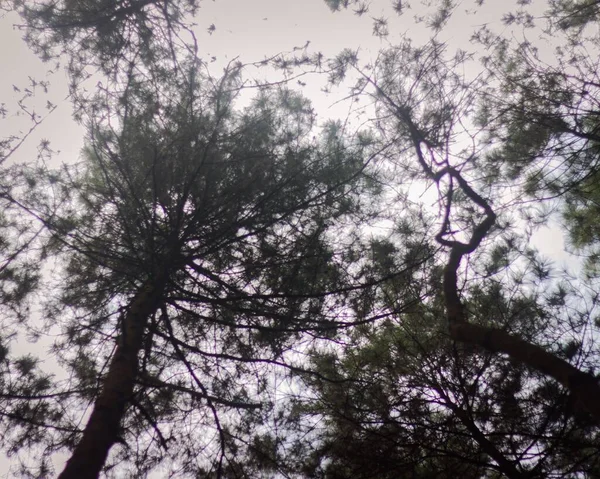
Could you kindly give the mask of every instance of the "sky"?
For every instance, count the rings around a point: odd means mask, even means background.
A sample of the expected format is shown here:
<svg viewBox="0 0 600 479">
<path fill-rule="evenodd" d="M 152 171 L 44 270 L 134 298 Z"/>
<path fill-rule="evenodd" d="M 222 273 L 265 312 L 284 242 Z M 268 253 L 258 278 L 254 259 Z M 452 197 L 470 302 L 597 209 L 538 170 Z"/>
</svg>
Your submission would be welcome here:
<svg viewBox="0 0 600 479">
<path fill-rule="evenodd" d="M 238 58 L 243 62 L 254 62 L 281 52 L 289 52 L 308 43 L 308 53 L 322 52 L 328 58 L 347 48 L 358 49 L 363 60 L 374 59 L 379 49 L 395 42 L 405 34 L 418 42 L 426 39 L 429 34 L 410 12 L 399 18 L 392 15 L 389 0 L 373 0 L 369 13 L 360 18 L 349 11 L 332 13 L 323 0 L 203 0 L 198 14 L 196 31 L 200 56 L 207 61 L 215 75 L 231 60 Z M 38 88 L 35 96 L 27 99 L 25 103 L 43 117 L 40 124 L 9 161 L 22 162 L 35 160 L 40 139 L 49 139 L 52 150 L 59 152 L 54 158 L 55 165 L 77 161 L 83 144 L 84 128 L 72 120 L 66 74 L 60 70 L 48 74 L 53 65 L 41 63 L 22 41 L 18 25 L 21 19 L 9 13 L 0 19 L 0 63 L 3 67 L 0 77 L 0 105 L 4 102 L 9 113 L 6 119 L 0 121 L 0 139 L 10 134 L 22 135 L 31 126 L 26 114 L 18 114 L 18 101 L 24 94 L 32 76 L 38 81 L 50 80 L 49 92 L 45 94 Z M 487 23 L 494 29 L 504 29 L 500 21 L 502 12 L 508 10 L 513 2 L 488 2 L 488 7 L 475 17 L 465 13 L 465 7 L 461 7 L 444 33 L 441 39 L 456 47 L 467 45 L 474 27 Z M 322 93 L 323 79 L 318 77 L 301 78 L 305 86 L 298 85 L 313 102 L 320 117 L 344 117 L 348 111 L 348 105 L 337 101 L 345 95 L 339 91 L 329 96 Z M 558 227 L 555 223 L 551 228 L 541 228 L 535 235 L 535 242 L 546 255 L 563 264 L 573 260 L 564 253 L 564 244 Z M 396 19 L 390 25 L 390 36 L 384 40 L 372 36 L 372 18 L 382 15 Z M 50 114 L 47 108 L 48 101 L 57 106 Z M 263 79 L 263 72 L 247 72 Z M 4 468 L 0 457 L 0 471 Z M 212 24 L 215 31 L 208 32 Z M 60 457 L 55 465 L 60 466 Z"/>
<path fill-rule="evenodd" d="M 349 12 L 333 14 L 322 0 L 291 1 L 287 0 L 219 0 L 202 2 L 198 17 L 196 33 L 200 47 L 199 55 L 207 61 L 215 75 L 231 60 L 238 58 L 244 62 L 253 62 L 278 53 L 291 51 L 296 47 L 303 47 L 309 40 L 312 51 L 321 51 L 326 55 L 332 55 L 347 47 L 378 48 L 379 42 L 370 35 L 371 27 L 370 22 L 356 17 Z M 17 25 L 22 22 L 16 15 L 10 14 L 0 20 L 0 62 L 4 66 L 0 81 L 0 104 L 5 102 L 10 114 L 5 121 L 0 122 L 0 133 L 5 136 L 6 132 L 15 133 L 30 128 L 27 119 L 13 114 L 18 108 L 16 102 L 30 83 L 29 76 L 35 77 L 38 81 L 49 80 L 51 84 L 48 96 L 38 92 L 35 99 L 29 99 L 28 104 L 35 104 L 37 114 L 46 113 L 46 101 L 51 101 L 57 108 L 20 150 L 17 161 L 23 161 L 35 154 L 37 144 L 41 138 L 50 139 L 53 150 L 61 152 L 60 161 L 72 161 L 78 157 L 82 145 L 83 129 L 71 120 L 71 105 L 67 97 L 68 92 L 66 75 L 61 71 L 48 75 L 46 71 L 54 65 L 41 63 L 22 41 Z M 215 24 L 215 29 L 210 35 L 207 28 Z M 22 91 L 14 91 L 13 84 Z M 328 105 L 324 104 L 324 111 L 326 115 Z M 209 61 L 216 56 L 217 62 Z"/>
<path fill-rule="evenodd" d="M 195 31 L 198 39 L 200 57 L 205 59 L 216 75 L 231 60 L 236 58 L 244 62 L 254 62 L 281 52 L 290 52 L 309 43 L 308 52 L 321 52 L 327 57 L 333 56 L 345 48 L 358 49 L 362 59 L 374 58 L 380 48 L 399 39 L 403 34 L 423 42 L 428 36 L 423 24 L 415 23 L 412 12 L 398 18 L 391 12 L 389 0 L 374 0 L 368 13 L 362 17 L 355 16 L 352 11 L 331 12 L 323 0 L 206 0 L 201 3 Z M 15 133 L 30 128 L 25 118 L 15 116 L 16 102 L 30 83 L 29 77 L 50 81 L 50 91 L 46 96 L 39 91 L 35 99 L 29 99 L 28 104 L 35 104 L 37 114 L 47 113 L 46 102 L 51 101 L 57 108 L 20 150 L 17 161 L 24 161 L 34 155 L 40 138 L 50 139 L 53 150 L 61 152 L 60 161 L 72 161 L 78 157 L 82 145 L 83 129 L 71 120 L 71 105 L 67 97 L 68 93 L 66 75 L 60 70 L 49 76 L 46 71 L 54 66 L 50 64 L 43 64 L 28 48 L 22 40 L 18 25 L 22 22 L 15 14 L 9 14 L 0 20 L 0 59 L 3 70 L 0 80 L 0 104 L 5 102 L 10 114 L 6 120 L 0 122 L 0 132 L 4 137 L 6 132 Z M 464 15 L 462 9 L 445 31 L 443 39 L 455 45 L 464 45 L 475 26 L 489 21 L 500 25 L 498 10 L 492 8 L 476 17 Z M 327 98 L 320 94 L 322 78 L 302 79 L 308 84 L 301 89 L 315 102 L 321 116 L 336 116 L 345 114 L 344 106 L 335 105 L 339 97 Z M 372 36 L 372 18 L 383 15 L 396 20 L 391 24 L 389 39 L 383 40 Z M 15 92 L 13 85 L 17 86 L 22 92 Z M 257 72 L 256 76 L 263 77 L 263 72 Z M 209 34 L 211 25 L 216 28 Z"/>
</svg>

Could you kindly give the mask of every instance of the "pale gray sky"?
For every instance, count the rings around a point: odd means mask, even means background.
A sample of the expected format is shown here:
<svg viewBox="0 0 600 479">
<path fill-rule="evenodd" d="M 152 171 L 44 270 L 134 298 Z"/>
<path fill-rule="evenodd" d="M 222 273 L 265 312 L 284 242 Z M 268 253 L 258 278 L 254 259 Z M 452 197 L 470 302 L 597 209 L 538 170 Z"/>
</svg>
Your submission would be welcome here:
<svg viewBox="0 0 600 479">
<path fill-rule="evenodd" d="M 323 0 L 217 0 L 202 2 L 196 22 L 200 57 L 208 62 L 213 55 L 218 60 L 210 65 L 216 75 L 227 62 L 237 57 L 243 62 L 257 61 L 280 52 L 288 52 L 310 41 L 309 52 L 321 52 L 331 57 L 345 48 L 360 49 L 362 59 L 373 58 L 381 47 L 394 42 L 403 34 L 423 42 L 429 35 L 423 25 L 414 21 L 414 11 L 399 17 L 395 16 L 391 10 L 389 0 L 373 0 L 368 14 L 358 18 L 351 10 L 332 13 Z M 40 138 L 51 139 L 53 149 L 62 151 L 61 161 L 70 161 L 78 156 L 81 145 L 82 130 L 71 121 L 71 104 L 65 99 L 68 92 L 65 74 L 60 71 L 49 77 L 52 85 L 48 96 L 40 95 L 36 110 L 40 114 L 44 113 L 47 99 L 58 106 L 49 119 L 37 128 L 36 134 L 20 149 L 18 161 L 23 161 L 34 153 Z M 13 91 L 13 85 L 23 88 L 29 84 L 28 75 L 43 81 L 46 77 L 45 73 L 52 65 L 44 64 L 33 55 L 21 39 L 21 34 L 13 25 L 21 23 L 17 15 L 8 15 L 0 20 L 0 63 L 3 67 L 0 77 L 0 103 L 5 102 L 12 113 L 19 95 Z M 442 37 L 454 45 L 465 45 L 475 25 L 490 22 L 500 26 L 498 8 L 507 9 L 512 2 L 503 2 L 502 7 L 489 8 L 476 16 L 463 15 L 464 8 L 459 10 Z M 332 112 L 328 109 L 337 98 L 327 99 L 318 93 L 323 80 L 314 78 L 303 89 L 310 98 L 315 98 L 322 116 L 329 116 Z M 372 18 L 383 15 L 395 21 L 390 24 L 390 36 L 384 41 L 372 36 Z M 30 127 L 29 123 L 9 115 L 8 121 L 0 122 L 0 135 Z M 216 28 L 211 35 L 208 31 L 208 27 L 214 24 Z M 333 114 L 344 115 L 343 108 Z M 264 74 L 257 72 L 259 78 Z"/>
</svg>

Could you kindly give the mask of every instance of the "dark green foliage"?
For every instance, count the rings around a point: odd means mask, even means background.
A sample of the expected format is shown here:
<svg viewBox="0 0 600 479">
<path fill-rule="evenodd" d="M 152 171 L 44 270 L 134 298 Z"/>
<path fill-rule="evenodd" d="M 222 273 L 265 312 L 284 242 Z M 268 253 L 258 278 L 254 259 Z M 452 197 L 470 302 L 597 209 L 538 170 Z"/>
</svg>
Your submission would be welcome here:
<svg viewBox="0 0 600 479">
<path fill-rule="evenodd" d="M 34 170 L 25 173 L 25 178 L 35 178 L 38 192 L 46 181 L 46 195 L 31 196 L 32 206 L 45 221 L 55 238 L 50 252 L 62 259 L 61 298 L 48 304 L 48 321 L 61 326 L 63 333 L 54 349 L 71 376 L 68 386 L 58 388 L 74 400 L 96 398 L 98 380 L 120 334 L 121 316 L 142 286 L 164 274 L 167 280 L 156 311 L 148 321 L 134 396 L 123 424 L 123 441 L 136 447 L 118 448 L 111 460 L 135 467 L 139 475 L 168 457 L 190 474 L 209 477 L 217 472 L 225 476 L 239 474 L 251 424 L 261 420 L 260 408 L 269 408 L 270 364 L 286 364 L 288 349 L 308 331 L 318 335 L 336 327 L 339 308 L 329 297 L 353 280 L 340 266 L 336 244 L 329 235 L 336 223 L 357 209 L 365 159 L 371 148 L 369 141 L 352 143 L 340 137 L 338 124 L 327 124 L 320 134 L 314 126 L 315 116 L 309 101 L 285 87 L 261 91 L 246 109 L 235 110 L 234 103 L 240 72 L 236 68 L 219 81 L 203 78 L 193 65 L 186 74 L 175 78 L 166 89 L 131 77 L 126 95 L 110 105 L 111 123 L 91 117 L 84 162 L 57 173 Z M 59 422 L 70 429 L 78 416 L 75 410 Z M 59 213 L 48 211 L 47 205 L 61 203 Z"/>
<path fill-rule="evenodd" d="M 477 353 L 449 341 L 439 320 L 444 315 L 430 298 L 410 313 L 398 316 L 375 327 L 358 328 L 337 352 L 314 352 L 313 365 L 318 374 L 303 375 L 303 382 L 316 396 L 299 395 L 297 403 L 289 413 L 290 435 L 303 438 L 283 461 L 293 470 L 300 471 L 308 477 L 340 478 L 401 477 L 454 477 L 458 473 L 465 477 L 574 477 L 578 474 L 594 474 L 600 466 L 600 451 L 597 444 L 597 427 L 584 415 L 572 415 L 572 405 L 567 394 L 535 373 L 495 355 Z M 490 291 L 474 291 L 468 307 L 471 314 L 484 321 L 495 320 L 524 334 L 527 327 L 548 321 L 552 314 L 550 309 L 542 309 L 532 298 L 510 298 L 508 291 L 498 285 Z"/>
<path fill-rule="evenodd" d="M 117 75 L 119 68 L 125 68 L 132 62 L 140 62 L 149 67 L 165 61 L 177 61 L 179 49 L 193 48 L 174 41 L 180 31 L 187 29 L 187 18 L 198 10 L 198 2 L 194 0 L 161 1 L 153 0 L 85 0 L 81 1 L 65 0 L 41 0 L 31 1 L 13 0 L 12 8 L 19 12 L 25 21 L 25 39 L 36 53 L 44 60 L 49 60 L 66 53 L 69 58 L 69 67 L 76 85 L 82 78 L 85 66 L 99 66 L 107 74 Z"/>
<path fill-rule="evenodd" d="M 26 40 L 44 60 L 67 55 L 78 119 L 86 123 L 88 133 L 81 163 L 51 170 L 42 162 L 13 170 L 0 199 L 7 206 L 0 217 L 0 307 L 9 314 L 0 351 L 0 416 L 6 431 L 0 438 L 7 451 L 39 451 L 38 476 L 49 475 L 47 461 L 56 450 L 75 449 L 80 442 L 84 409 L 103 395 L 117 354 L 127 342 L 132 316 L 143 328 L 141 345 L 134 348 L 135 378 L 105 470 L 108 475 L 140 477 L 152 471 L 183 477 L 429 478 L 596 477 L 600 468 L 597 421 L 579 402 L 569 379 L 559 384 L 550 373 L 493 345 L 492 331 L 542 352 L 593 378 L 598 370 L 598 285 L 559 270 L 531 244 L 534 228 L 560 210 L 575 249 L 589 253 L 591 272 L 598 262 L 598 107 L 600 95 L 596 56 L 598 1 L 549 1 L 543 35 L 560 38 L 552 64 L 542 61 L 533 43 L 518 43 L 483 26 L 472 38 L 485 49 L 478 75 L 468 73 L 479 53 L 455 52 L 440 39 L 460 3 L 446 0 L 412 4 L 416 17 L 440 36 L 421 44 L 406 39 L 384 48 L 373 62 L 362 66 L 361 52 L 347 49 L 327 62 L 321 56 L 274 60 L 274 65 L 326 68 L 331 88 L 352 80 L 351 100 L 368 99 L 373 130 L 348 136 L 348 122 L 317 122 L 311 102 L 285 86 L 262 87 L 243 109 L 235 106 L 243 92 L 242 65 L 232 63 L 221 80 L 204 73 L 188 22 L 199 6 L 196 1 L 12 1 L 24 18 Z M 13 355 L 12 335 L 27 316 L 30 296 L 40 285 L 39 259 L 52 260 L 51 283 L 43 303 L 43 328 L 59 334 L 51 352 L 65 372 L 63 381 L 40 372 L 40 360 L 26 354 Z M 503 24 L 533 29 L 540 21 L 525 0 L 502 18 Z M 108 83 L 89 95 L 78 89 L 89 66 L 106 74 Z M 325 1 L 330 9 L 372 15 L 367 1 Z M 479 341 L 452 341 L 458 325 L 473 325 L 489 333 Z M 373 16 L 375 36 L 394 35 L 389 18 Z M 147 318 L 131 313 L 146 296 Z M 388 2 L 398 15 L 412 6 L 402 2 Z M 174 38 L 188 31 L 190 44 Z"/>
<path fill-rule="evenodd" d="M 440 217 L 442 246 L 465 240 L 477 226 L 484 202 L 499 214 L 495 227 L 457 271 L 459 292 L 469 323 L 506 331 L 576 365 L 581 371 L 597 371 L 596 326 L 597 284 L 578 281 L 565 272 L 559 272 L 528 245 L 532 225 L 546 220 L 551 210 L 542 202 L 550 197 L 562 199 L 550 206 L 564 207 L 573 239 L 590 248 L 595 245 L 593 193 L 597 174 L 597 130 L 592 120 L 598 112 L 597 61 L 585 48 L 593 48 L 594 33 L 577 43 L 559 45 L 555 65 L 544 63 L 530 43 L 516 44 L 483 28 L 474 38 L 493 52 L 483 58 L 484 72 L 472 81 L 460 73 L 469 56 L 459 53 L 452 57 L 446 46 L 434 41 L 421 48 L 406 42 L 381 52 L 376 61 L 361 68 L 357 54 L 342 53 L 332 64 L 332 82 L 339 83 L 358 70 L 358 80 L 350 92 L 357 100 L 366 95 L 375 101 L 377 127 L 395 154 L 395 189 L 417 177 L 438 190 Z M 308 477 L 592 477 L 598 472 L 598 425 L 562 388 L 515 360 L 451 342 L 446 334 L 442 296 L 439 288 L 442 265 L 433 263 L 422 273 L 433 285 L 413 308 L 376 327 L 359 327 L 333 345 L 314 350 L 314 367 L 320 374 L 301 376 L 313 395 L 301 394 L 290 411 L 292 435 L 309 438 L 290 448 L 283 442 L 280 450 L 290 450 L 290 469 Z M 382 286 L 382 294 L 364 293 L 365 300 L 354 308 L 361 314 L 394 310 L 394 302 L 411 290 Z M 409 239 L 400 235 L 390 242 L 374 241 L 370 267 L 394 271 L 399 246 Z M 553 2 L 549 7 L 560 14 L 550 31 L 566 30 L 567 38 L 580 26 L 594 23 L 575 19 L 571 31 L 563 21 L 577 10 L 594 9 L 597 3 Z M 450 168 L 459 168 L 464 182 L 485 199 L 473 205 L 473 195 L 456 179 L 443 176 Z M 527 2 L 520 2 L 522 10 L 504 20 L 532 27 L 533 17 L 527 13 Z M 445 7 L 452 9 L 451 2 L 430 2 L 441 11 L 434 28 L 443 28 Z M 335 10 L 350 4 L 338 2 Z"/>
</svg>

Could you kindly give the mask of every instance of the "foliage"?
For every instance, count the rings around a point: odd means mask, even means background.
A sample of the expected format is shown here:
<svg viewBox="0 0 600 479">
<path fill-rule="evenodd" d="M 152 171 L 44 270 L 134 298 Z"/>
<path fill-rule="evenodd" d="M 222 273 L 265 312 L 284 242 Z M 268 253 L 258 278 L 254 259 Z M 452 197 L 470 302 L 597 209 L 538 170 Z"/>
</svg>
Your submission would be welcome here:
<svg viewBox="0 0 600 479">
<path fill-rule="evenodd" d="M 282 462 L 288 465 L 290 473 L 298 473 L 306 477 L 454 477 L 458 473 L 465 477 L 572 477 L 597 474 L 600 459 L 597 441 L 598 427 L 588 414 L 575 413 L 570 395 L 539 374 L 504 357 L 462 346 L 448 338 L 439 288 L 428 292 L 420 304 L 375 326 L 359 327 L 339 341 L 340 348 L 315 350 L 312 360 L 316 373 L 302 375 L 302 393 L 296 395 L 287 414 L 289 435 L 302 438 L 293 447 L 281 448 L 288 451 Z M 494 320 L 523 335 L 547 334 L 548 323 L 560 327 L 566 319 L 562 315 L 564 303 L 557 304 L 556 297 L 567 294 L 563 285 L 545 296 L 550 280 L 540 284 L 537 290 L 524 294 L 517 285 L 506 278 L 487 287 L 473 287 L 466 303 L 471 315 L 484 323 Z M 571 344 L 572 349 L 563 351 L 568 358 L 582 358 L 581 344 Z M 533 269 L 523 279 L 535 282 Z M 583 299 L 572 297 L 573 305 Z M 435 263 L 430 262 L 428 268 L 435 269 Z"/>
<path fill-rule="evenodd" d="M 444 283 L 437 301 L 445 305 L 449 337 L 440 329 L 439 343 L 429 346 L 427 328 L 440 323 L 440 308 L 415 331 L 410 317 L 398 316 L 394 324 L 359 332 L 333 351 L 326 347 L 314 353 L 322 379 L 304 378 L 314 395 L 299 400 L 304 412 L 300 424 L 312 417 L 307 433 L 315 446 L 304 445 L 293 461 L 311 477 L 360 477 L 410 475 L 434 476 L 492 477 L 499 473 L 509 477 L 575 477 L 579 474 L 594 475 L 597 468 L 596 427 L 587 414 L 599 415 L 593 405 L 598 393 L 595 308 L 597 284 L 579 282 L 565 272 L 560 276 L 527 245 L 533 227 L 545 221 L 557 207 L 563 211 L 575 244 L 592 248 L 597 244 L 592 224 L 597 156 L 596 121 L 598 96 L 596 58 L 588 53 L 595 39 L 594 33 L 575 40 L 594 20 L 569 25 L 563 21 L 576 6 L 554 1 L 550 7 L 559 15 L 544 31 L 568 39 L 558 47 L 555 64 L 545 63 L 532 43 L 515 43 L 483 26 L 473 38 L 488 50 L 481 58 L 483 72 L 468 78 L 463 69 L 475 57 L 459 50 L 454 56 L 436 37 L 424 45 L 414 45 L 408 40 L 380 51 L 377 61 L 362 65 L 357 55 L 343 53 L 330 64 L 334 82 L 357 78 L 349 90 L 356 101 L 367 98 L 376 109 L 376 125 L 387 148 L 395 152 L 395 191 L 416 178 L 438 191 L 439 217 L 435 239 L 447 252 L 446 261 L 424 276 Z M 535 27 L 525 1 L 518 12 L 504 18 L 505 23 Z M 411 411 L 409 399 L 417 395 L 420 408 Z M 420 347 L 418 360 L 412 360 L 411 348 Z M 581 377 L 583 388 L 576 387 L 574 376 Z M 444 11 L 446 2 L 431 2 Z M 375 300 L 374 310 L 387 308 Z M 586 446 L 580 442 L 581 437 L 591 438 Z M 429 360 L 436 365 L 427 375 Z M 403 346 L 395 348 L 398 333 Z M 444 21 L 432 26 L 440 31 Z M 462 441 L 449 439 L 455 433 Z"/>
<path fill-rule="evenodd" d="M 153 0 L 134 0 L 120 1 L 112 0 L 60 1 L 50 0 L 30 1 L 13 0 L 12 8 L 20 13 L 26 23 L 22 27 L 25 33 L 25 39 L 34 51 L 45 61 L 57 58 L 62 54 L 66 54 L 69 61 L 69 69 L 76 84 L 87 66 L 99 67 L 110 76 L 115 75 L 132 63 L 157 66 L 162 61 L 178 61 L 179 50 L 186 51 L 194 47 L 178 41 L 181 30 L 191 34 L 185 19 L 197 12 L 198 2 L 194 0 L 161 1 Z"/>
<path fill-rule="evenodd" d="M 501 19 L 502 25 L 540 36 L 536 41 L 519 41 L 486 25 L 474 31 L 472 51 L 454 50 L 441 38 L 459 10 L 457 1 L 430 1 L 412 10 L 434 35 L 429 41 L 389 40 L 373 61 L 363 61 L 360 51 L 345 50 L 333 59 L 307 55 L 264 62 L 287 71 L 306 68 L 327 74 L 329 90 L 349 85 L 349 99 L 369 112 L 368 130 L 351 135 L 346 123 L 317 121 L 311 102 L 283 84 L 261 87 L 245 107 L 235 106 L 245 91 L 241 64 L 234 63 L 216 80 L 195 57 L 196 45 L 178 39 L 198 5 L 194 2 L 12 2 L 25 20 L 28 42 L 45 60 L 64 53 L 69 61 L 77 117 L 89 128 L 82 163 L 52 170 L 44 163 L 15 167 L 1 197 L 8 207 L 0 223 L 5 266 L 0 268 L 0 301 L 21 322 L 27 315 L 27 300 L 40 278 L 34 262 L 51 259 L 56 280 L 46 291 L 44 327 L 59 333 L 51 352 L 67 373 L 62 380 L 40 372 L 36 358 L 10 356 L 8 337 L 0 349 L 3 418 L 11 429 L 2 438 L 7 449 L 39 452 L 39 470 L 47 474 L 47 459 L 57 450 L 73 451 L 62 477 L 130 474 L 137 477 L 160 468 L 182 477 L 577 477 L 598 475 L 598 288 L 594 277 L 598 262 L 598 128 L 597 1 L 551 0 L 543 18 L 525 0 Z M 573 247 L 589 255 L 587 279 L 558 269 L 531 244 L 536 228 L 557 217 L 565 223 Z M 88 67 L 99 67 L 110 81 L 84 98 L 76 88 Z M 372 5 L 362 1 L 325 1 L 333 11 L 350 8 L 364 16 Z M 392 17 L 372 17 L 374 36 L 391 38 Z M 86 427 L 79 425 L 86 403 L 93 405 Z M 543 41 L 555 47 L 551 60 L 538 47 Z M 396 15 L 410 10 L 410 4 L 391 2 Z M 477 13 L 485 2 L 476 1 L 468 4 Z"/>
<path fill-rule="evenodd" d="M 152 305 L 140 343 L 140 367 L 118 441 L 137 446 L 118 449 L 111 457 L 111 466 L 127 460 L 140 474 L 170 457 L 176 469 L 200 475 L 234 475 L 250 424 L 262 420 L 257 408 L 268 408 L 269 365 L 286 364 L 286 351 L 308 331 L 319 335 L 336 326 L 339 307 L 328 299 L 329 292 L 343 290 L 352 279 L 339 267 L 339 253 L 329 235 L 341 219 L 357 209 L 363 164 L 371 149 L 369 142 L 350 143 L 339 136 L 339 126 L 329 123 L 315 139 L 315 115 L 309 102 L 291 89 L 276 88 L 260 92 L 249 106 L 239 111 L 233 107 L 241 75 L 237 66 L 218 81 L 206 77 L 191 63 L 187 74 L 166 88 L 132 76 L 125 96 L 116 98 L 104 122 L 92 115 L 84 162 L 57 173 L 39 168 L 24 172 L 24 177 L 46 195 L 30 196 L 30 208 L 44 220 L 53 235 L 47 252 L 61 258 L 61 297 L 48 305 L 46 322 L 61 325 L 62 335 L 53 348 L 72 379 L 61 388 L 61 401 L 73 404 L 99 397 L 98 378 L 126 331 L 135 305 L 148 285 L 153 285 Z M 61 427 L 76 429 L 79 411 L 76 407 L 61 419 Z M 75 435 L 54 439 L 70 445 Z M 59 212 L 48 210 L 48 204 L 62 204 Z"/>
</svg>

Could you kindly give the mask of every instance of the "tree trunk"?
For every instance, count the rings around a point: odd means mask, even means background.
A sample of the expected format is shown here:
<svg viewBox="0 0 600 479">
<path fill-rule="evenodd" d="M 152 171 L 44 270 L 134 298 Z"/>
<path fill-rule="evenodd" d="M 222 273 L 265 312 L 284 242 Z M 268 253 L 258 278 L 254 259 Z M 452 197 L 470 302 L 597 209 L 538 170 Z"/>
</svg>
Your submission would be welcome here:
<svg viewBox="0 0 600 479">
<path fill-rule="evenodd" d="M 600 420 L 600 386 L 597 379 L 592 375 L 581 371 L 573 365 L 538 346 L 498 329 L 462 322 L 450 324 L 450 335 L 453 340 L 473 344 L 492 352 L 505 353 L 512 359 L 544 374 L 553 378 L 572 392 L 574 396 L 581 405 L 598 420 Z"/>
<path fill-rule="evenodd" d="M 108 372 L 104 378 L 101 392 L 95 402 L 93 410 L 79 442 L 58 479 L 90 479 L 98 477 L 105 462 L 110 448 L 119 438 L 122 420 L 127 404 L 131 397 L 138 372 L 138 354 L 142 346 L 144 332 L 148 319 L 157 309 L 163 288 L 164 280 L 153 280 L 142 287 L 133 300 L 128 310 L 122 317 L 122 335 L 111 361 Z"/>
</svg>

